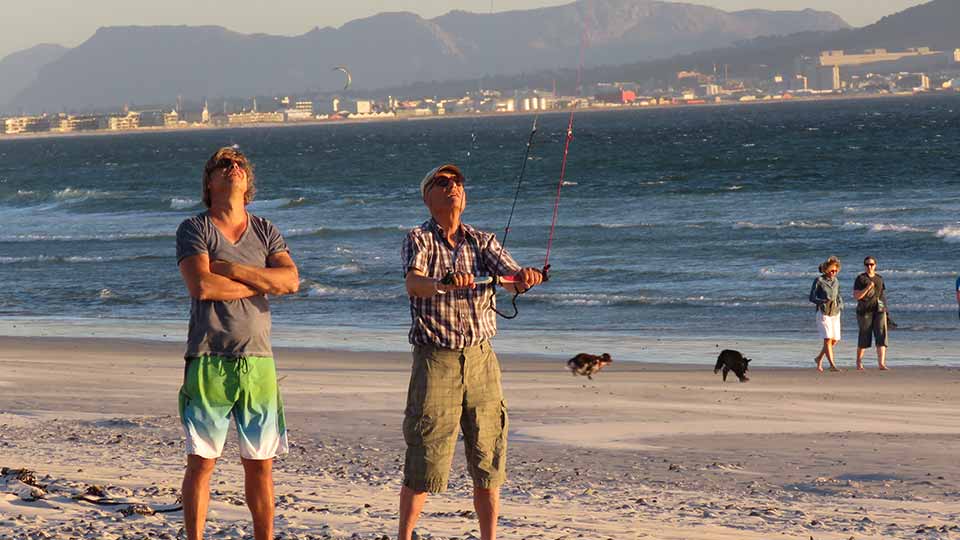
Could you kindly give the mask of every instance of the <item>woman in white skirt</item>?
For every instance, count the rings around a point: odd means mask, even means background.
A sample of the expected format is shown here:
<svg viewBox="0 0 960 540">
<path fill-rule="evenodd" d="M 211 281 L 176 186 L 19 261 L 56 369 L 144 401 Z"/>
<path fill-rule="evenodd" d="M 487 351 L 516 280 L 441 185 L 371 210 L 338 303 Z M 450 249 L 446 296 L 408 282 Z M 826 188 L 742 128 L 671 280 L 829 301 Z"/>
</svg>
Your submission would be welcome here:
<svg viewBox="0 0 960 540">
<path fill-rule="evenodd" d="M 822 360 L 826 357 L 830 366 L 830 371 L 840 371 L 835 364 L 833 347 L 841 340 L 841 327 L 840 318 L 843 307 L 842 299 L 839 289 L 839 281 L 837 277 L 841 267 L 839 258 L 832 256 L 819 266 L 821 274 L 813 283 L 809 297 L 810 301 L 816 305 L 818 331 L 823 343 L 821 350 L 815 358 L 816 370 L 823 372 Z"/>
</svg>

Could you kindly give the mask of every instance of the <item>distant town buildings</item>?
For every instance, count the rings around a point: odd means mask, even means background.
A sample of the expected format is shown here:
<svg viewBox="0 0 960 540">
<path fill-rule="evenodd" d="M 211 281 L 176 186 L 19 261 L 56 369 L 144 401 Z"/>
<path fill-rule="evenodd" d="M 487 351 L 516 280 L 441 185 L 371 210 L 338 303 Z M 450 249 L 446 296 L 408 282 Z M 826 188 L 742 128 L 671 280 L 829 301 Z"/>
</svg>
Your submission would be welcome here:
<svg viewBox="0 0 960 540">
<path fill-rule="evenodd" d="M 48 131 L 50 127 L 50 123 L 49 119 L 42 117 L 25 116 L 23 117 L 8 118 L 3 120 L 4 134 L 34 133 L 44 131 Z"/>
<path fill-rule="evenodd" d="M 40 133 L 68 133 L 149 129 L 170 129 L 393 118 L 402 119 L 451 115 L 523 113 L 578 108 L 624 108 L 786 100 L 801 97 L 932 92 L 960 92 L 960 49 L 946 52 L 918 46 L 901 52 L 878 48 L 862 51 L 827 50 L 813 56 L 797 58 L 791 72 L 774 73 L 765 78 L 731 76 L 729 65 L 715 65 L 706 70 L 687 69 L 676 72 L 669 80 L 602 82 L 582 87 L 576 96 L 558 94 L 555 82 L 552 89 L 480 90 L 461 96 L 408 99 L 390 96 L 380 99 L 359 99 L 348 95 L 296 97 L 291 95 L 272 97 L 265 108 L 258 108 L 257 98 L 241 103 L 222 103 L 222 110 L 211 111 L 207 101 L 185 105 L 182 96 L 177 96 L 173 106 L 135 111 L 124 108 L 119 113 L 78 115 L 66 113 L 0 118 L 0 136 Z"/>
</svg>

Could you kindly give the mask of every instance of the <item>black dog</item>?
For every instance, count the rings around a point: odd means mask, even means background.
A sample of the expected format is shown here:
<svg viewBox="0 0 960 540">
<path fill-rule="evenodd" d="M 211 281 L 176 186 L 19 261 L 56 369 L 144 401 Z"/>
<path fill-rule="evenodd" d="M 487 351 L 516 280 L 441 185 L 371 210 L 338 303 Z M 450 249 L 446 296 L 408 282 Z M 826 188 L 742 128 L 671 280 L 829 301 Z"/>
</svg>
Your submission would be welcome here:
<svg viewBox="0 0 960 540">
<path fill-rule="evenodd" d="M 745 375 L 749 368 L 748 364 L 752 360 L 744 357 L 739 351 L 733 350 L 723 350 L 719 355 L 714 370 L 715 375 L 722 369 L 723 373 L 723 381 L 726 381 L 729 372 L 733 371 L 741 383 L 749 381 L 749 378 Z"/>
<path fill-rule="evenodd" d="M 599 356 L 581 353 L 567 361 L 567 366 L 571 371 L 573 375 L 585 375 L 592 381 L 592 374 L 596 373 L 608 365 L 613 361 L 609 354 L 605 353 Z"/>
</svg>

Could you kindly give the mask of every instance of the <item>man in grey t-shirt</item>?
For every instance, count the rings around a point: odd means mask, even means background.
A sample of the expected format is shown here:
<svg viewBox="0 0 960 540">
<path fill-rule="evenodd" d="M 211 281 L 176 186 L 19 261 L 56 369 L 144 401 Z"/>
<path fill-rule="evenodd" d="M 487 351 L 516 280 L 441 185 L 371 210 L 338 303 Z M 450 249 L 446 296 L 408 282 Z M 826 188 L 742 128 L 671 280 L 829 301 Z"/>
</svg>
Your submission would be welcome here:
<svg viewBox="0 0 960 540">
<path fill-rule="evenodd" d="M 253 169 L 246 157 L 234 148 L 221 148 L 207 161 L 202 178 L 203 201 L 208 210 L 183 222 L 177 230 L 177 256 L 180 272 L 191 297 L 191 310 L 185 359 L 184 381 L 179 398 L 180 417 L 185 429 L 188 459 L 182 490 L 186 536 L 188 540 L 202 539 L 209 497 L 209 483 L 217 459 L 222 454 L 231 415 L 236 423 L 245 475 L 246 501 L 252 515 L 255 540 L 273 540 L 273 507 L 272 458 L 288 450 L 287 436 L 270 341 L 271 318 L 267 296 L 295 293 L 299 285 L 299 274 L 279 231 L 271 222 L 248 213 L 245 206 L 252 201 L 255 191 Z"/>
</svg>

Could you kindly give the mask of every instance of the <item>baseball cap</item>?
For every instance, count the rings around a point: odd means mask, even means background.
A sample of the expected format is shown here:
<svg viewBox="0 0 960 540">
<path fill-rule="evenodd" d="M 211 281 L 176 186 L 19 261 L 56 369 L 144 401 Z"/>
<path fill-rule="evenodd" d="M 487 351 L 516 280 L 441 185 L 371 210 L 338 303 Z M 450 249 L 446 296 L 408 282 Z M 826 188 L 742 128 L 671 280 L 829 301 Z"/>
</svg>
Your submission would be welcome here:
<svg viewBox="0 0 960 540">
<path fill-rule="evenodd" d="M 424 197 L 427 189 L 437 174 L 441 172 L 451 172 L 463 179 L 465 178 L 460 168 L 452 164 L 444 164 L 429 171 L 422 179 L 420 185 L 421 196 Z"/>
</svg>

